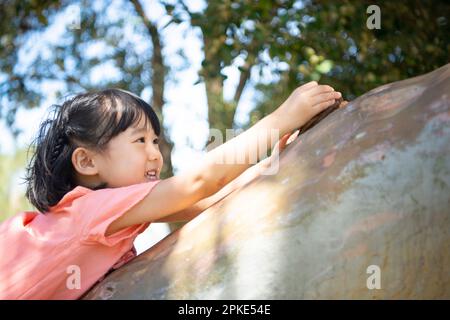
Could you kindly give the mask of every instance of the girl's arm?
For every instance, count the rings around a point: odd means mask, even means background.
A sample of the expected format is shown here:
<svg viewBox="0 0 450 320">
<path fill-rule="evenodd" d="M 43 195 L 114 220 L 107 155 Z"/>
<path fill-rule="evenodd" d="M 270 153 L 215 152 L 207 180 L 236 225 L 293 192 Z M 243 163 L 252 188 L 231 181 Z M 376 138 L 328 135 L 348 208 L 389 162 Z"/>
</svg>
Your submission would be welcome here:
<svg viewBox="0 0 450 320">
<path fill-rule="evenodd" d="M 261 175 L 263 171 L 268 167 L 270 158 L 266 158 L 248 169 L 237 178 L 229 183 L 213 195 L 199 201 L 192 206 L 168 216 L 154 221 L 157 222 L 171 222 L 190 221 L 204 211 L 233 192 L 241 188 L 248 183 Z"/>
<path fill-rule="evenodd" d="M 276 131 L 282 136 L 300 127 L 317 114 L 334 103 L 335 99 L 340 98 L 340 93 L 334 92 L 333 88 L 317 84 L 317 82 L 310 82 L 296 89 L 280 107 L 248 129 L 230 140 L 210 151 L 192 168 L 180 174 L 161 181 L 138 203 L 109 225 L 105 233 L 107 236 L 127 227 L 147 222 L 155 221 L 190 207 L 200 201 L 213 195 L 239 176 L 261 158 L 274 144 L 272 132 Z M 224 163 L 223 161 L 237 154 L 240 156 L 239 160 L 244 159 L 244 163 L 239 162 Z"/>
<path fill-rule="evenodd" d="M 108 236 L 124 228 L 142 223 L 156 221 L 189 208 L 204 199 L 212 196 L 223 188 L 251 166 L 249 159 L 251 154 L 259 154 L 259 142 L 264 134 L 283 126 L 283 121 L 277 120 L 278 116 L 272 113 L 259 121 L 253 126 L 239 135 L 210 151 L 198 162 L 194 163 L 194 167 L 189 168 L 178 175 L 162 180 L 138 203 L 130 209 L 123 215 L 109 225 L 105 233 Z M 245 163 L 222 163 L 227 155 L 234 155 L 238 147 L 245 156 Z M 267 148 L 271 141 L 260 144 Z"/>
<path fill-rule="evenodd" d="M 265 169 L 270 168 L 272 161 L 278 161 L 277 157 L 283 152 L 287 145 L 293 141 L 299 135 L 299 130 L 298 130 L 292 134 L 287 134 L 280 139 L 273 149 L 272 155 L 259 162 L 245 171 L 237 178 L 229 183 L 223 188 L 213 195 L 202 200 L 190 207 L 155 221 L 156 222 L 172 222 L 189 221 L 207 209 L 233 192 L 241 188 L 261 175 Z"/>
</svg>

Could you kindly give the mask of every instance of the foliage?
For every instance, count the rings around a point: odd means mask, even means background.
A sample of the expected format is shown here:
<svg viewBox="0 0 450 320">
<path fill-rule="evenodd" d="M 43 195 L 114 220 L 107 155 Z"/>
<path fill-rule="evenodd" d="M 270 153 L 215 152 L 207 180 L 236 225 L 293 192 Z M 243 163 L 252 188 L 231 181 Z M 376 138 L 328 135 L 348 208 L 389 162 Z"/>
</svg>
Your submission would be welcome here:
<svg viewBox="0 0 450 320">
<path fill-rule="evenodd" d="M 252 112 L 250 126 L 262 116 L 272 111 L 299 83 L 316 80 L 329 84 L 341 92 L 346 99 L 351 100 L 380 85 L 416 76 L 433 70 L 449 62 L 450 42 L 450 4 L 445 1 L 426 2 L 411 0 L 407 1 L 383 2 L 379 4 L 381 13 L 381 30 L 366 28 L 366 21 L 369 16 L 366 10 L 372 1 L 306 1 L 302 12 L 303 18 L 296 23 L 300 34 L 297 40 L 292 39 L 286 40 L 286 44 L 281 46 L 272 46 L 270 53 L 273 60 L 278 58 L 289 66 L 280 76 L 276 83 L 259 84 L 258 88 L 261 94 L 257 108 Z"/>
<path fill-rule="evenodd" d="M 201 10 L 194 11 L 182 0 L 159 0 L 165 11 L 155 22 L 147 16 L 138 0 L 106 1 L 89 2 L 84 0 L 46 1 L 29 1 L 8 0 L 0 2 L 0 102 L 1 114 L 13 129 L 18 108 L 30 108 L 38 106 L 47 92 L 39 85 L 45 80 L 60 81 L 64 84 L 59 93 L 60 97 L 81 91 L 107 87 L 120 87 L 141 95 L 146 89 L 152 92 L 152 104 L 164 124 L 163 112 L 165 86 L 176 79 L 176 70 L 168 65 L 164 53 L 164 35 L 169 25 L 183 25 L 199 31 L 204 55 L 201 68 L 198 72 L 198 82 L 204 82 L 207 97 L 209 126 L 223 130 L 234 127 L 235 114 L 245 87 L 251 84 L 259 93 L 255 109 L 251 113 L 248 127 L 276 108 L 295 87 L 310 80 L 318 80 L 332 85 L 350 100 L 379 85 L 425 73 L 449 62 L 449 31 L 450 4 L 446 1 L 423 2 L 416 0 L 381 2 L 381 29 L 369 30 L 366 25 L 370 1 L 252 0 L 209 0 Z M 39 35 L 49 30 L 60 14 L 74 5 L 81 7 L 80 27 L 64 32 L 57 43 L 39 43 Z M 226 67 L 238 66 L 241 75 L 231 99 L 224 98 L 224 82 L 226 78 Z M 35 39 L 43 49 L 24 66 L 19 65 L 19 53 L 28 39 Z M 172 176 L 170 157 L 173 146 L 166 133 L 162 140 L 163 157 L 169 162 L 161 177 Z M 91 77 L 92 71 L 108 65 L 117 71 L 98 81 Z M 100 47 L 102 54 L 89 54 L 91 46 Z M 127 38 L 124 31 L 131 31 L 133 38 Z M 181 49 L 180 58 L 186 56 Z"/>
<path fill-rule="evenodd" d="M 25 197 L 25 186 L 22 179 L 25 172 L 23 170 L 26 164 L 27 150 L 23 149 L 18 149 L 15 153 L 10 155 L 0 154 L 0 222 L 20 211 L 31 210 L 35 210 Z"/>
</svg>

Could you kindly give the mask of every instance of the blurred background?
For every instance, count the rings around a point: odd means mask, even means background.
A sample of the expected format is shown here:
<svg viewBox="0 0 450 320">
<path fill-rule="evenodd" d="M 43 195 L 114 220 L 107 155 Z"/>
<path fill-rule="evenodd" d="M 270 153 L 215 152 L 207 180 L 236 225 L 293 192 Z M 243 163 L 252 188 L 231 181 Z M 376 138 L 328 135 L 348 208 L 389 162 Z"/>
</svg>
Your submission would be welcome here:
<svg viewBox="0 0 450 320">
<path fill-rule="evenodd" d="M 160 0 L 70 1 L 2 0 L 0 7 L 0 221 L 25 210 L 35 210 L 25 199 L 24 170 L 32 151 L 29 146 L 52 104 L 61 104 L 67 97 L 89 90 L 117 87 L 134 92 L 150 103 L 157 113 L 164 128 L 160 143 L 165 163 L 161 177 L 166 178 L 189 166 L 207 149 L 210 128 L 225 129 L 245 129 L 278 107 L 294 88 L 312 79 L 329 84 L 350 100 L 380 85 L 426 73 L 450 62 L 450 3 L 446 1 L 367 1 L 209 0 L 164 1 Z M 139 252 L 169 233 L 169 227 L 164 224 L 153 224 L 141 238 L 142 245 L 136 244 Z M 373 29 L 367 19 L 379 19 L 379 28 Z M 370 5 L 376 5 L 380 14 L 374 18 Z"/>
</svg>

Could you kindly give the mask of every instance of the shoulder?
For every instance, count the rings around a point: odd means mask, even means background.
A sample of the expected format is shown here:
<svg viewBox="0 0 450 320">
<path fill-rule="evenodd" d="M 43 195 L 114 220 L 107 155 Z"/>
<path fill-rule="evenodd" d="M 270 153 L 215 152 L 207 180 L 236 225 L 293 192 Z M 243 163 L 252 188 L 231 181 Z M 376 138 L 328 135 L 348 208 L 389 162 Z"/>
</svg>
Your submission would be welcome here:
<svg viewBox="0 0 450 320">
<path fill-rule="evenodd" d="M 55 212 L 67 206 L 70 206 L 75 200 L 80 198 L 88 194 L 95 192 L 95 191 L 85 187 L 79 186 L 77 186 L 69 192 L 65 194 L 63 198 L 55 205 L 51 207 L 50 208 L 49 212 Z"/>
</svg>

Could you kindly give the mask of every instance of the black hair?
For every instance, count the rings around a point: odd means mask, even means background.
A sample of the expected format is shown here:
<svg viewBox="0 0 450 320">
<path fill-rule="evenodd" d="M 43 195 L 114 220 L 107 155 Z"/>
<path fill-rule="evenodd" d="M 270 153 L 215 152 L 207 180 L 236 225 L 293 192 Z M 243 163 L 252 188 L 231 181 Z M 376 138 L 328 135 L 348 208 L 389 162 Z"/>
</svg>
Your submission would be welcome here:
<svg viewBox="0 0 450 320">
<path fill-rule="evenodd" d="M 25 181 L 27 185 L 26 192 L 26 197 L 40 212 L 44 213 L 59 202 L 67 192 L 76 187 L 75 172 L 71 159 L 73 151 L 78 147 L 85 147 L 100 153 L 106 152 L 108 142 L 114 137 L 140 121 L 142 115 L 145 115 L 145 122 L 150 121 L 156 136 L 160 135 L 160 125 L 158 117 L 150 105 L 136 95 L 121 89 L 107 89 L 101 91 L 79 94 L 59 105 L 53 105 L 53 115 L 41 123 L 37 136 L 29 146 L 35 149 L 26 170 Z M 93 189 L 95 190 L 104 188 L 108 186 L 103 183 Z"/>
</svg>

